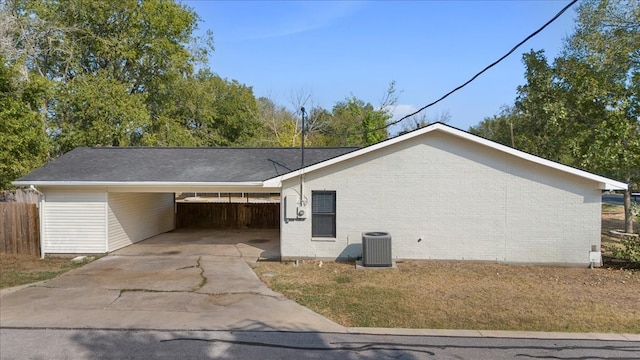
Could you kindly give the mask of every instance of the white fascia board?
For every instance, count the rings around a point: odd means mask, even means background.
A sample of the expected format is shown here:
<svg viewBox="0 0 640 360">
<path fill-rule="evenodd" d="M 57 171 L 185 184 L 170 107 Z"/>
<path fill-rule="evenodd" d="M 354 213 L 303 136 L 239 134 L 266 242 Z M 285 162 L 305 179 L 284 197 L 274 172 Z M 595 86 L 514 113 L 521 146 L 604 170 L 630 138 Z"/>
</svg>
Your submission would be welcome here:
<svg viewBox="0 0 640 360">
<path fill-rule="evenodd" d="M 213 182 L 209 183 L 195 182 L 98 182 L 94 181 L 90 182 L 64 181 L 22 181 L 13 183 L 17 186 L 37 186 L 42 189 L 62 189 L 69 188 L 105 191 L 110 192 L 183 192 L 187 191 L 204 192 L 254 192 L 259 193 L 274 192 L 280 192 L 281 188 L 278 186 L 272 186 L 261 181 L 257 182 Z"/>
<path fill-rule="evenodd" d="M 282 186 L 282 179 L 283 175 L 280 175 L 280 176 L 266 180 L 263 182 L 263 186 L 266 188 L 275 188 L 280 189 Z"/>
<path fill-rule="evenodd" d="M 611 181 L 607 182 L 599 183 L 598 189 L 603 190 L 626 190 L 628 189 L 628 185 L 620 182 L 614 181 Z"/>
<path fill-rule="evenodd" d="M 604 190 L 626 190 L 629 186 L 624 183 L 545 159 L 495 142 L 440 123 L 435 123 L 425 127 L 355 151 L 345 154 L 341 156 L 276 177 L 267 180 L 263 183 L 280 186 L 282 181 L 322 168 L 363 155 L 376 150 L 434 131 L 440 131 L 504 152 L 522 159 L 597 182 L 597 187 Z"/>
</svg>

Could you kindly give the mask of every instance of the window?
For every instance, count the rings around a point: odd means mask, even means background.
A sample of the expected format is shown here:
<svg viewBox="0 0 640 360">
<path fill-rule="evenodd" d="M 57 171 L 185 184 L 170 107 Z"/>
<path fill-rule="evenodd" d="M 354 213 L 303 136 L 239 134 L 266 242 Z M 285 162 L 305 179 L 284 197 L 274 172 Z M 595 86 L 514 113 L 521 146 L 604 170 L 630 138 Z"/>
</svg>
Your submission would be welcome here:
<svg viewBox="0 0 640 360">
<path fill-rule="evenodd" d="M 312 191 L 312 237 L 323 238 L 336 238 L 336 191 Z"/>
</svg>

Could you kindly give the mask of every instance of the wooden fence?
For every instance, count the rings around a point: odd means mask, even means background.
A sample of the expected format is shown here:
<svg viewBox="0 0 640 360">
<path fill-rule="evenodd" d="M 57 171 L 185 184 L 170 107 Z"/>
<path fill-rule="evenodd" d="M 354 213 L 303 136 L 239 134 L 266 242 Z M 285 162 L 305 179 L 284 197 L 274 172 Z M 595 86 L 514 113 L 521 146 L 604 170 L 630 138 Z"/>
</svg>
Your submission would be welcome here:
<svg viewBox="0 0 640 360">
<path fill-rule="evenodd" d="M 40 252 L 39 212 L 36 204 L 9 202 L 0 202 L 0 253 L 13 254 L 27 254 L 39 256 Z"/>
<path fill-rule="evenodd" d="M 251 228 L 256 229 L 278 229 L 280 218 L 280 203 L 181 203 L 177 203 L 176 228 L 190 228 L 235 229 Z"/>
<path fill-rule="evenodd" d="M 28 189 L 18 189 L 14 190 L 10 190 L 0 191 L 0 202 L 9 202 L 28 203 L 35 204 L 39 203 L 40 198 L 40 194 L 38 192 Z"/>
</svg>

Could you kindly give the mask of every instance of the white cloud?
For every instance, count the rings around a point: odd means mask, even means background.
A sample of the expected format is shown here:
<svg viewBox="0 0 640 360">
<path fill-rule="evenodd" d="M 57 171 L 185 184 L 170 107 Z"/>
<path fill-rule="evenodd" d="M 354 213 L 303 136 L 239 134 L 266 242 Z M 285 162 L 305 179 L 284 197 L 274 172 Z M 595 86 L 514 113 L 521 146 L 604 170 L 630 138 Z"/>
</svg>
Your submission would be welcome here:
<svg viewBox="0 0 640 360">
<path fill-rule="evenodd" d="M 398 104 L 388 108 L 392 115 L 391 122 L 396 121 L 407 115 L 412 113 L 418 110 L 418 108 L 412 105 L 406 104 Z M 403 130 L 406 126 L 411 124 L 411 119 L 406 119 L 395 125 L 389 127 L 389 133 L 393 136 Z"/>
<path fill-rule="evenodd" d="M 418 110 L 418 108 L 412 105 L 406 104 L 399 104 L 394 106 L 390 108 L 390 110 L 393 115 L 392 120 L 393 121 L 400 119 L 400 118 L 405 116 Z"/>
<path fill-rule="evenodd" d="M 270 11 L 268 20 L 260 23 L 246 24 L 243 30 L 244 35 L 240 37 L 245 40 L 253 40 L 279 37 L 291 35 L 318 29 L 329 25 L 333 22 L 341 18 L 346 17 L 354 13 L 363 7 L 364 2 L 341 1 L 335 2 L 288 2 L 280 3 L 278 11 Z"/>
</svg>

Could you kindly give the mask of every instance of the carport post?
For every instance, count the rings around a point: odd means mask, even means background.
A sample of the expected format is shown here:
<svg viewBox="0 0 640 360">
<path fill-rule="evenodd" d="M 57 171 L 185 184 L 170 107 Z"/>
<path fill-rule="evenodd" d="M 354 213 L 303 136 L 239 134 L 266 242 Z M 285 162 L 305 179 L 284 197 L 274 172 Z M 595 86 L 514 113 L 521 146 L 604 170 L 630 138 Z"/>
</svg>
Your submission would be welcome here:
<svg viewBox="0 0 640 360">
<path fill-rule="evenodd" d="M 45 235 L 44 226 L 44 215 L 45 197 L 44 193 L 38 191 L 32 184 L 30 189 L 37 191 L 39 195 L 38 211 L 39 219 L 39 236 L 40 248 L 41 256 L 40 254 L 41 259 L 45 259 L 44 233 Z"/>
<path fill-rule="evenodd" d="M 44 221 L 43 217 L 44 213 L 43 209 L 44 205 L 44 197 L 43 195 L 41 202 L 40 200 L 39 213 L 39 221 L 40 245 L 41 259 L 45 258 L 44 234 Z"/>
</svg>

